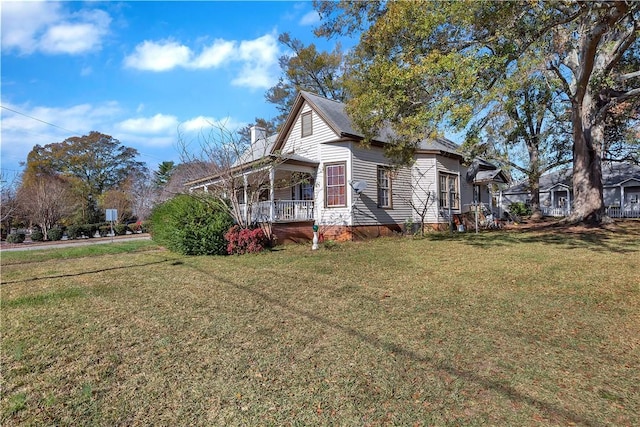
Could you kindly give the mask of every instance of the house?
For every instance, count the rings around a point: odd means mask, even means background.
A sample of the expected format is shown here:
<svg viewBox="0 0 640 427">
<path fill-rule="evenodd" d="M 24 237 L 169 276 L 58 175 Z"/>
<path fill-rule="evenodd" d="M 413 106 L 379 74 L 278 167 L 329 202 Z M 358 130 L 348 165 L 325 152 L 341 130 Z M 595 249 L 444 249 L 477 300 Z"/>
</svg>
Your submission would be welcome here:
<svg viewBox="0 0 640 427">
<path fill-rule="evenodd" d="M 623 162 L 607 162 L 602 164 L 603 197 L 607 215 L 614 218 L 640 218 L 640 166 Z M 545 174 L 540 177 L 540 204 L 543 215 L 556 217 L 569 215 L 572 209 L 573 197 L 572 170 L 567 168 Z M 528 181 L 524 180 L 502 191 L 502 207 L 506 210 L 511 203 L 520 202 L 527 204 L 530 202 L 530 193 L 528 189 Z"/>
<path fill-rule="evenodd" d="M 437 228 L 447 228 L 454 217 L 470 210 L 474 203 L 474 186 L 477 194 L 488 194 L 487 185 L 495 180 L 504 183 L 504 175 L 488 162 L 475 163 L 473 171 L 465 167 L 458 145 L 444 138 L 425 140 L 418 145 L 414 155 L 414 164 L 410 167 L 395 168 L 383 151 L 388 139 L 380 135 L 368 145 L 361 144 L 364 138 L 353 126 L 345 111 L 344 104 L 306 92 L 300 92 L 290 113 L 279 134 L 268 138 L 259 128 L 252 129 L 252 146 L 233 165 L 234 176 L 242 178 L 237 189 L 243 215 L 251 216 L 251 220 L 270 224 L 279 241 L 312 238 L 312 226 L 317 224 L 325 239 L 348 240 L 356 238 L 381 236 L 402 232 L 407 225 L 425 223 Z M 187 183 L 191 191 L 205 191 L 224 177 L 213 175 Z M 258 200 L 247 200 L 249 187 L 263 184 Z"/>
</svg>

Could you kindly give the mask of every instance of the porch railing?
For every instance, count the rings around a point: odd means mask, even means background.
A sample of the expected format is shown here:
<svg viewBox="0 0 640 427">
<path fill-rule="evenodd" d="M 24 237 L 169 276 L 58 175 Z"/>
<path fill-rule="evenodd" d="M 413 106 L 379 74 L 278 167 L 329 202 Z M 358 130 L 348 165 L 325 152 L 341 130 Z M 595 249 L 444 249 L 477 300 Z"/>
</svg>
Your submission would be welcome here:
<svg viewBox="0 0 640 427">
<path fill-rule="evenodd" d="M 618 206 L 610 206 L 605 209 L 606 215 L 612 218 L 640 218 L 640 209 L 635 209 L 627 208 L 623 209 Z"/>
<path fill-rule="evenodd" d="M 313 201 L 288 200 L 278 200 L 272 203 L 268 201 L 259 202 L 251 206 L 251 219 L 255 222 L 283 222 L 306 221 L 314 219 L 314 205 Z M 241 205 L 242 210 L 246 213 L 247 205 Z"/>
<path fill-rule="evenodd" d="M 571 213 L 571 210 L 567 207 L 554 207 L 556 208 L 548 207 L 542 207 L 542 212 L 544 216 L 558 217 L 562 217 L 567 216 Z"/>
<path fill-rule="evenodd" d="M 610 206 L 605 208 L 605 214 L 612 218 L 640 218 L 640 209 L 636 209 L 626 208 L 623 209 L 617 206 Z M 567 208 L 556 208 L 544 207 L 542 210 L 545 216 L 557 217 L 561 217 L 568 216 L 571 212 L 571 210 Z"/>
</svg>

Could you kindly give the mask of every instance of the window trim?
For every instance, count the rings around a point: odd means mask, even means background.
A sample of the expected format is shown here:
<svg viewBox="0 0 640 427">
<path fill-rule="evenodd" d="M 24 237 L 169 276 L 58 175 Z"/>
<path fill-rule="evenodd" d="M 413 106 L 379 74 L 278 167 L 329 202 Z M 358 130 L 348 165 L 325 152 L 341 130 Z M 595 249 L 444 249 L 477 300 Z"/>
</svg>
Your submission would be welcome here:
<svg viewBox="0 0 640 427">
<path fill-rule="evenodd" d="M 454 179 L 454 202 L 450 209 L 455 210 L 460 210 L 460 179 L 459 175 L 454 173 L 443 171 L 439 171 L 438 175 L 438 179 L 439 203 L 440 208 L 447 209 L 449 208 L 449 194 L 450 192 L 449 179 L 452 178 Z M 442 187 L 442 178 L 445 177 L 446 181 L 445 180 L 447 189 L 443 190 Z M 446 191 L 446 195 L 443 201 L 443 195 Z"/>
<path fill-rule="evenodd" d="M 306 112 L 301 114 L 301 137 L 305 137 L 313 135 L 313 120 L 312 111 L 308 111 Z M 305 126 L 305 120 L 308 116 L 308 125 L 309 126 Z M 305 129 L 308 127 L 308 132 L 305 132 Z"/>
<path fill-rule="evenodd" d="M 324 202 L 325 208 L 342 208 L 347 206 L 347 193 L 346 189 L 347 183 L 347 166 L 346 162 L 334 162 L 332 163 L 328 163 L 324 165 L 324 175 L 323 179 L 324 189 Z M 327 172 L 328 169 L 337 166 L 343 166 L 343 176 L 344 180 L 343 184 L 339 185 L 333 185 L 330 187 L 342 187 L 343 189 L 344 204 L 329 204 L 329 191 L 328 178 L 329 176 Z"/>
<path fill-rule="evenodd" d="M 393 209 L 392 190 L 393 187 L 392 180 L 391 168 L 387 166 L 382 165 L 378 165 L 376 173 L 377 191 L 377 207 L 384 209 Z M 385 187 L 381 187 L 381 181 L 380 176 L 381 171 L 386 176 L 387 186 Z M 387 194 L 387 203 L 382 205 L 381 200 L 381 192 L 386 190 Z"/>
</svg>

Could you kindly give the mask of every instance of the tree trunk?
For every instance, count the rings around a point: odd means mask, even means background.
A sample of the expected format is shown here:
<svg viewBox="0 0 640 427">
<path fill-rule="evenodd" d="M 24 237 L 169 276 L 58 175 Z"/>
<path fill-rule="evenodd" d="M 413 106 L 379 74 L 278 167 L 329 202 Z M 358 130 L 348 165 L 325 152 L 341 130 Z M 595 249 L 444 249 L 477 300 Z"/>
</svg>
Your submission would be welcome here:
<svg viewBox="0 0 640 427">
<path fill-rule="evenodd" d="M 530 192 L 531 196 L 530 203 L 532 213 L 531 218 L 533 220 L 539 220 L 543 217 L 542 212 L 540 206 L 540 199 L 539 192 L 540 188 L 539 181 L 539 176 L 537 173 L 532 181 L 532 177 L 529 178 L 530 186 Z"/>
<path fill-rule="evenodd" d="M 603 124 L 594 122 L 592 118 L 596 109 L 594 98 L 588 94 L 584 97 L 582 108 L 573 108 L 573 135 L 574 139 L 573 156 L 573 210 L 569 222 L 581 222 L 600 225 L 604 217 L 604 208 L 601 159 L 604 136 Z"/>
<path fill-rule="evenodd" d="M 542 213 L 540 207 L 540 197 L 539 193 L 540 185 L 540 171 L 539 146 L 537 142 L 537 135 L 527 141 L 527 146 L 529 154 L 529 168 L 528 172 L 529 188 L 531 196 L 530 203 L 532 213 L 531 218 L 533 220 L 540 220 L 542 217 Z"/>
</svg>

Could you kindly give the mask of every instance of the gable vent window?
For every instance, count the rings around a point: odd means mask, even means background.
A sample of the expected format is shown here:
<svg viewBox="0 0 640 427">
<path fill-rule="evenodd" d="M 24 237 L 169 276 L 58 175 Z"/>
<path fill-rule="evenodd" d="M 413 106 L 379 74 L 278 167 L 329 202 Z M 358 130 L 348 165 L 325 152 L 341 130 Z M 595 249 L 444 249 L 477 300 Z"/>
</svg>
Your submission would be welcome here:
<svg viewBox="0 0 640 427">
<path fill-rule="evenodd" d="M 313 132 L 312 127 L 312 113 L 310 110 L 309 112 L 303 113 L 301 116 L 301 136 L 304 137 L 312 135 Z"/>
</svg>

